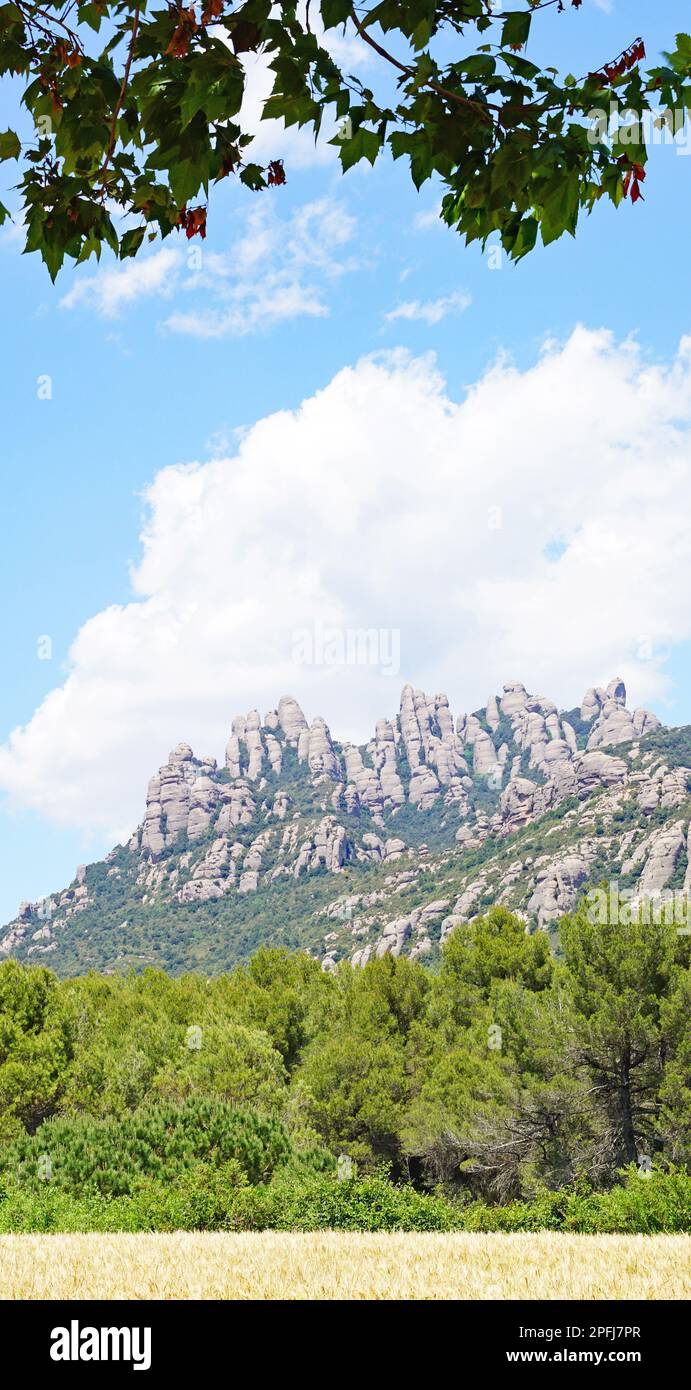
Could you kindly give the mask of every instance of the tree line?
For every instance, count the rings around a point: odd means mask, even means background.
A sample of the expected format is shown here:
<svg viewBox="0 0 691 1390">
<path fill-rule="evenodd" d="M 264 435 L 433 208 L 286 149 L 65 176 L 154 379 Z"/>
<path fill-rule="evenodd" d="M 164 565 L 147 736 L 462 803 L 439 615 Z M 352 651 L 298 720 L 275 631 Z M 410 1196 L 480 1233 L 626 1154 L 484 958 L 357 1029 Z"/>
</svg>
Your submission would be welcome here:
<svg viewBox="0 0 691 1390">
<path fill-rule="evenodd" d="M 451 932 L 434 971 L 411 959 L 385 956 L 358 970 L 345 963 L 329 975 L 308 954 L 261 948 L 248 963 L 214 979 L 189 973 L 175 980 L 158 971 L 58 980 L 47 968 L 6 961 L 0 968 L 0 1170 L 10 1182 L 23 1172 L 39 1188 L 38 1159 L 59 1171 L 52 1150 L 71 1154 L 72 1172 L 88 1183 L 89 1155 L 112 1133 L 113 1194 L 129 1190 L 150 1119 L 181 1116 L 181 1164 L 196 1162 L 195 1132 L 214 1125 L 202 1107 L 215 1104 L 216 1124 L 242 1112 L 259 1147 L 253 1124 L 275 1124 L 294 1158 L 325 1172 L 345 1160 L 361 1178 L 377 1174 L 461 1201 L 476 1199 L 501 1204 L 564 1188 L 585 1176 L 594 1189 L 608 1189 L 626 1164 L 644 1173 L 661 1164 L 687 1165 L 691 1138 L 690 939 L 668 923 L 593 923 L 584 906 L 561 922 L 556 954 L 544 933 L 528 934 L 522 921 L 499 907 Z M 249 1174 L 253 1183 L 269 1176 L 258 1164 Z"/>
</svg>

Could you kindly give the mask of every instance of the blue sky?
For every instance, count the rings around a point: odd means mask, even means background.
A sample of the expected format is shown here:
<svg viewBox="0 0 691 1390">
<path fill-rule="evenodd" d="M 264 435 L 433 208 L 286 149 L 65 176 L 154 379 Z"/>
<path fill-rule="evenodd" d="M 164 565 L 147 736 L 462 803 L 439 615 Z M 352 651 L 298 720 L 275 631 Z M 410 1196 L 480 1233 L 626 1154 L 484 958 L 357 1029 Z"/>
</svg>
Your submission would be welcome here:
<svg viewBox="0 0 691 1390">
<path fill-rule="evenodd" d="M 307 143 L 276 136 L 277 153 L 285 153 L 288 185 L 259 197 L 227 185 L 213 194 L 201 269 L 187 263 L 187 246 L 153 247 L 141 283 L 97 279 L 94 265 L 63 274 L 54 288 L 35 257 L 22 257 L 16 235 L 4 234 L 0 246 L 4 322 L 3 409 L 2 646 L 5 676 L 0 687 L 0 744 L 30 722 L 46 697 L 75 676 L 74 640 L 87 621 L 133 603 L 132 568 L 142 565 L 142 527 L 153 511 L 143 494 L 169 466 L 231 459 L 251 426 L 332 390 L 333 432 L 352 429 L 353 400 L 379 442 L 379 458 L 393 447 L 370 386 L 329 383 L 370 355 L 405 349 L 416 359 L 433 351 L 448 400 L 456 403 L 508 353 L 520 380 L 501 387 L 503 401 L 540 360 L 546 339 L 563 346 L 579 323 L 640 345 L 630 401 L 645 396 L 646 364 L 667 371 L 690 324 L 686 243 L 691 209 L 691 159 L 670 148 L 652 149 L 644 203 L 584 220 L 576 242 L 565 239 L 515 268 L 492 270 L 487 257 L 435 223 L 436 188 L 415 193 L 402 162 L 340 175 L 331 157 L 314 159 Z M 348 571 L 347 556 L 313 555 L 292 511 L 308 493 L 291 493 L 292 454 L 282 455 L 280 424 L 252 435 L 241 487 L 229 464 L 198 476 L 234 502 L 225 524 L 232 591 L 217 597 L 214 577 L 189 581 L 202 618 L 261 589 L 263 557 L 292 541 L 320 571 L 317 589 L 337 609 L 382 626 L 402 628 L 408 644 L 399 682 L 364 681 L 351 732 L 367 737 L 373 713 L 394 713 L 403 678 L 422 684 L 439 667 L 455 709 L 484 697 L 498 677 L 493 654 L 526 655 L 526 667 L 502 672 L 532 682 L 531 663 L 561 688 L 545 692 L 572 704 L 582 670 L 588 684 L 615 673 L 601 668 L 610 658 L 636 675 L 635 632 L 651 644 L 639 691 L 669 723 L 691 720 L 688 637 L 681 614 L 666 622 L 664 580 L 654 614 L 627 628 L 626 592 L 638 555 L 627 552 L 607 588 L 621 586 L 621 604 L 593 645 L 592 671 L 586 649 L 568 666 L 555 645 L 551 572 L 520 570 L 521 594 L 512 593 L 510 572 L 502 576 L 507 605 L 544 614 L 543 648 L 555 647 L 553 665 L 511 640 L 499 609 L 490 606 L 482 642 L 464 630 L 469 595 L 456 592 L 470 556 L 460 520 L 457 546 L 444 533 L 446 570 L 427 603 L 448 613 L 447 627 L 402 615 L 382 579 L 377 604 L 367 609 L 368 571 Z M 140 716 L 136 691 L 119 704 L 116 691 L 137 683 L 138 659 L 118 666 L 113 635 L 107 660 L 73 707 L 69 701 L 23 758 L 11 757 L 0 812 L 0 922 L 12 917 L 21 898 L 35 898 L 68 882 L 78 861 L 102 854 L 111 827 L 124 827 L 142 804 L 146 779 L 165 755 L 169 731 L 210 730 L 207 751 L 219 756 L 218 729 L 240 710 L 284 692 L 264 685 L 282 662 L 265 663 L 261 643 L 267 596 L 262 592 L 251 641 L 232 626 L 233 661 L 208 667 L 209 715 L 187 671 L 168 664 L 158 737 L 154 681 Z M 688 20 L 687 5 L 616 0 L 608 7 L 586 1 L 580 12 L 544 16 L 532 55 L 578 72 L 597 66 L 642 33 L 652 58 Z M 581 535 L 605 524 L 583 496 L 571 503 L 573 527 L 560 502 L 579 467 L 548 398 L 553 464 L 533 473 L 529 421 L 522 419 L 515 468 L 506 438 L 496 440 L 511 497 L 517 468 L 526 469 L 524 531 L 532 514 L 554 508 L 555 535 L 545 532 L 549 564 L 564 571 L 565 608 Z M 177 539 L 197 503 L 191 481 L 166 474 L 154 494 L 155 535 L 134 601 L 181 603 L 185 574 L 168 575 Z M 369 487 L 353 456 L 334 457 L 328 412 L 289 429 L 296 450 L 324 451 L 324 488 L 335 488 L 335 506 Z M 638 439 L 649 430 L 648 488 L 676 425 L 674 477 L 685 476 L 683 407 L 671 404 L 665 416 L 638 420 Z M 592 398 L 620 391 L 613 350 L 600 347 L 573 357 Z M 471 446 L 441 480 L 456 502 L 476 487 Z M 265 506 L 263 469 L 274 470 L 269 490 L 284 489 L 272 532 L 262 531 L 256 517 Z M 392 498 L 427 464 L 422 443 L 387 487 Z M 401 594 L 417 538 L 405 517 L 398 560 Z M 340 706 L 333 681 L 318 696 L 338 735 Z M 486 383 L 482 447 L 499 425 Z M 233 557 L 255 527 L 256 543 L 235 575 Z M 406 367 L 383 361 L 406 394 L 411 394 Z M 98 785 L 114 802 L 112 817 L 97 814 Z M 435 515 L 424 519 L 424 541 L 435 552 Z M 595 622 L 601 606 L 586 583 L 583 599 Z M 132 793 L 122 792 L 112 762 L 125 766 Z M 52 399 L 38 399 L 38 378 L 51 377 Z M 666 545 L 663 512 L 651 549 Z M 215 569 L 225 568 L 223 547 L 216 536 Z M 81 752 L 60 747 L 74 738 L 83 729 Z M 646 493 L 639 490 L 637 519 L 644 518 Z M 167 700 L 171 681 L 179 683 L 179 700 Z M 661 501 L 653 485 L 649 505 L 656 514 Z M 505 488 L 499 473 L 494 485 L 499 504 Z M 601 487 L 595 468 L 588 493 Z M 89 666 L 88 638 L 79 669 Z M 680 554 L 679 589 L 687 584 Z M 443 430 L 444 405 L 433 426 Z M 622 435 L 620 451 L 636 446 Z"/>
</svg>

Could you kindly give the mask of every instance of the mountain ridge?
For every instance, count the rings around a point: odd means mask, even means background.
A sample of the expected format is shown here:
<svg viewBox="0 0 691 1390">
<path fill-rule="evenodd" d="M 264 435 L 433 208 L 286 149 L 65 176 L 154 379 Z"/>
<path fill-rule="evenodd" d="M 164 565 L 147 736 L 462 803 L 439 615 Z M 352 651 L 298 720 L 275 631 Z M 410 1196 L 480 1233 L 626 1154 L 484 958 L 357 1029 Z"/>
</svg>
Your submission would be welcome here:
<svg viewBox="0 0 691 1390">
<path fill-rule="evenodd" d="M 368 744 L 337 741 L 321 715 L 308 722 L 294 696 L 285 696 L 262 719 L 257 710 L 233 718 L 223 766 L 180 742 L 148 784 L 144 817 L 130 839 L 94 865 L 81 866 L 69 887 L 36 903 L 23 903 L 16 918 L 0 931 L 0 954 L 44 961 L 59 973 L 158 964 L 169 970 L 226 968 L 266 941 L 309 950 L 330 970 L 345 958 L 362 965 L 373 954 L 409 954 L 431 960 L 454 925 L 496 900 L 523 914 L 527 929 L 549 929 L 589 885 L 609 876 L 645 896 L 688 885 L 691 814 L 691 736 L 688 730 L 665 730 L 651 711 L 627 709 L 625 684 L 616 676 L 607 687 L 591 687 L 576 708 L 563 712 L 546 696 L 532 696 L 520 681 L 509 681 L 483 708 L 454 718 L 446 694 L 431 696 L 406 684 L 394 719 L 380 719 Z"/>
</svg>

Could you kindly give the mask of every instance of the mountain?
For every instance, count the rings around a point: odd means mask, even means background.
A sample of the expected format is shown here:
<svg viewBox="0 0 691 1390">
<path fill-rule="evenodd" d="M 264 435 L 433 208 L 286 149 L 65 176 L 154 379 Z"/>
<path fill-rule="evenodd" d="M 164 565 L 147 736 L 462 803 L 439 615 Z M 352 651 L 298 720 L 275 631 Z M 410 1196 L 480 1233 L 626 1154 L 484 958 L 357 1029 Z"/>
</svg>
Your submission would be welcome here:
<svg viewBox="0 0 691 1390">
<path fill-rule="evenodd" d="M 691 886 L 688 833 L 691 816 L 691 728 L 667 729 L 646 709 L 627 710 L 625 684 L 616 678 L 605 688 L 589 689 L 580 707 L 561 713 L 553 702 L 512 681 L 481 710 L 453 718 L 447 697 L 404 687 L 397 717 L 378 721 L 373 739 L 362 747 L 335 741 L 321 716 L 309 724 L 295 699 L 286 695 L 262 720 L 257 710 L 233 720 L 223 768 L 180 742 L 148 786 L 144 819 L 127 844 L 118 846 L 103 861 L 80 867 L 70 887 L 37 903 L 22 903 L 17 918 L 0 931 L 0 953 L 48 964 L 61 975 L 156 965 L 171 971 L 196 968 L 211 974 L 247 957 L 263 942 L 305 948 L 332 970 L 343 957 L 361 965 L 373 954 L 407 954 L 432 960 L 452 926 L 499 902 L 521 913 L 530 928 L 549 930 L 589 887 L 610 879 L 641 898 Z"/>
</svg>

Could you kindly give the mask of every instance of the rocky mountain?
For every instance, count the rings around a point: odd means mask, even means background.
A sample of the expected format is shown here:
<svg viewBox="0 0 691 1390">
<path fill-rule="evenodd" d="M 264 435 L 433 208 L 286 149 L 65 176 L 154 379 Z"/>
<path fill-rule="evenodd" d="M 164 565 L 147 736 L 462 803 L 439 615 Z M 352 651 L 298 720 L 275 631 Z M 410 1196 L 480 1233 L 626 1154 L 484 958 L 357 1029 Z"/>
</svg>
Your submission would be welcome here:
<svg viewBox="0 0 691 1390">
<path fill-rule="evenodd" d="M 614 678 L 607 687 L 588 689 L 580 706 L 567 712 L 513 681 L 475 713 L 453 715 L 446 697 L 404 687 L 397 717 L 378 721 L 371 741 L 361 746 L 336 741 L 321 716 L 309 723 L 295 699 L 287 695 L 262 719 L 256 709 L 233 719 L 223 767 L 180 742 L 148 785 L 144 819 L 127 844 L 116 847 L 102 862 L 80 867 L 70 887 L 37 903 L 22 903 L 17 918 L 0 931 L 0 952 L 50 964 L 59 974 L 153 964 L 169 969 L 223 970 L 265 942 L 306 948 L 332 970 L 343 957 L 361 965 L 374 955 L 403 953 L 432 960 L 452 926 L 499 902 L 523 914 L 529 929 L 550 929 L 590 886 L 611 879 L 641 898 L 691 886 L 688 833 L 691 816 L 691 728 L 664 730 L 653 713 L 627 709 L 624 682 Z"/>
</svg>

